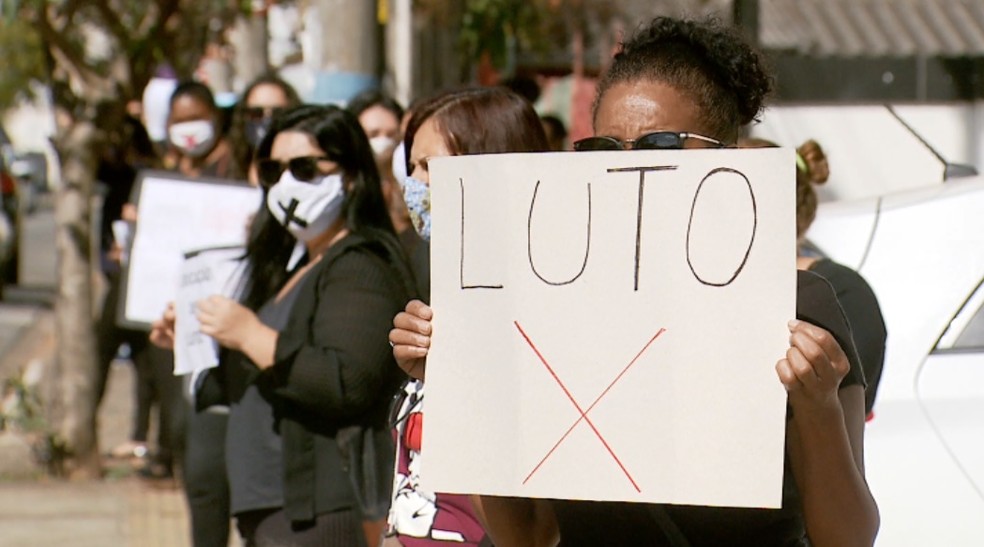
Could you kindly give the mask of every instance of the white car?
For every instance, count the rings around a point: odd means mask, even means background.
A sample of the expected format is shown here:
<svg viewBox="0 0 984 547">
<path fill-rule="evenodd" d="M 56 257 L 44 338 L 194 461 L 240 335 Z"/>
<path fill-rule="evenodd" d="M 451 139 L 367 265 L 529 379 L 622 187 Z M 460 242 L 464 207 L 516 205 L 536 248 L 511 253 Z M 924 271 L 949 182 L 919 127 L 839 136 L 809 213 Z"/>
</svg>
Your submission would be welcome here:
<svg viewBox="0 0 984 547">
<path fill-rule="evenodd" d="M 879 546 L 984 546 L 984 305 L 984 177 L 974 177 L 864 200 L 823 203 L 807 237 L 820 250 L 834 260 L 858 270 L 872 286 L 880 302 L 888 333 L 886 359 L 872 420 L 867 424 L 865 446 L 866 476 L 881 511 L 881 528 L 877 542 Z"/>
</svg>

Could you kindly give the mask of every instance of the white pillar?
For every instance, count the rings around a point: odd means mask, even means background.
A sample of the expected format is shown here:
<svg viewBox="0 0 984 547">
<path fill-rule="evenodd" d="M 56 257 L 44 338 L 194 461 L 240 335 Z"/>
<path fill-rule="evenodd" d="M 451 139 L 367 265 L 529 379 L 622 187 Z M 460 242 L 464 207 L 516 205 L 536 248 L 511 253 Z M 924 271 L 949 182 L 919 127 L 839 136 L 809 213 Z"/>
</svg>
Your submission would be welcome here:
<svg viewBox="0 0 984 547">
<path fill-rule="evenodd" d="M 303 16 L 309 49 L 318 50 L 314 89 L 310 98 L 312 102 L 344 104 L 353 96 L 364 89 L 378 84 L 377 74 L 379 57 L 377 11 L 377 3 L 373 0 L 316 0 L 309 4 Z"/>
<path fill-rule="evenodd" d="M 385 85 L 388 93 L 405 107 L 415 98 L 415 92 L 413 84 L 413 23 L 412 0 L 382 0 L 389 2 L 388 19 L 385 32 L 386 64 Z"/>
</svg>

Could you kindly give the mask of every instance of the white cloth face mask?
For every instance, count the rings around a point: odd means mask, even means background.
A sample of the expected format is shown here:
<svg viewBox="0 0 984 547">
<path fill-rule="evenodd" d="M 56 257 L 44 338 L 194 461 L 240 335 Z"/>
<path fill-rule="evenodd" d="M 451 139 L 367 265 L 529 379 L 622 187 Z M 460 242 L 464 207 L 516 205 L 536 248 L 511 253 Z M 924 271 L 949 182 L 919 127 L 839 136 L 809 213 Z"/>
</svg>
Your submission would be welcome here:
<svg viewBox="0 0 984 547">
<path fill-rule="evenodd" d="M 203 156 L 212 149 L 216 139 L 214 127 L 210 121 L 204 120 L 195 120 L 173 124 L 169 130 L 169 136 L 170 142 L 187 156 L 195 158 Z"/>
<path fill-rule="evenodd" d="M 336 222 L 342 211 L 345 200 L 343 177 L 339 174 L 325 175 L 308 182 L 297 181 L 289 170 L 285 170 L 278 182 L 269 189 L 267 196 L 267 207 L 271 214 L 298 240 L 307 242 L 322 234 Z"/>
<path fill-rule="evenodd" d="M 395 179 L 400 186 L 404 187 L 404 182 L 408 175 L 406 165 L 405 143 L 401 141 L 394 150 L 391 169 Z"/>
<path fill-rule="evenodd" d="M 369 142 L 374 154 L 376 158 L 384 157 L 393 150 L 396 144 L 395 140 L 386 136 L 378 136 L 369 139 Z"/>
</svg>

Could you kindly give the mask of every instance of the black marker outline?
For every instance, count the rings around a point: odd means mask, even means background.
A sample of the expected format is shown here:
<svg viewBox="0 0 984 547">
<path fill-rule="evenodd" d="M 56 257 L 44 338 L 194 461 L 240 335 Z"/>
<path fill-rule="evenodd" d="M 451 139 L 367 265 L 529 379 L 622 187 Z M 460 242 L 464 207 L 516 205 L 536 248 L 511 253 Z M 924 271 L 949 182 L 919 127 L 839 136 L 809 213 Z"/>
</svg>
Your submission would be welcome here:
<svg viewBox="0 0 984 547">
<path fill-rule="evenodd" d="M 635 252 L 634 275 L 634 290 L 638 292 L 639 286 L 639 274 L 641 258 L 641 241 L 644 193 L 645 183 L 645 173 L 653 171 L 676 170 L 678 166 L 672 166 L 633 167 L 617 168 L 611 168 L 607 169 L 608 173 L 628 172 L 639 171 L 640 175 L 638 194 L 636 228 Z"/>
<path fill-rule="evenodd" d="M 532 256 L 532 223 L 533 213 L 538 192 L 541 182 L 538 180 L 535 186 L 533 196 L 531 201 L 528 219 L 528 230 L 527 234 L 528 246 L 528 258 L 531 269 L 536 276 L 543 282 L 553 286 L 561 286 L 571 284 L 583 275 L 589 258 L 591 243 L 592 206 L 591 195 L 591 183 L 587 183 L 588 207 L 588 212 L 586 242 L 586 246 L 584 258 L 580 271 L 571 279 L 567 281 L 557 282 L 551 281 L 542 276 L 536 269 Z"/>
<path fill-rule="evenodd" d="M 503 285 L 464 285 L 464 266 L 465 244 L 465 192 L 463 178 L 459 178 L 459 184 L 461 193 L 460 226 L 460 259 L 459 264 L 460 286 L 462 290 L 471 289 L 503 289 Z"/>
<path fill-rule="evenodd" d="M 742 271 L 746 264 L 753 246 L 757 232 L 757 204 L 752 186 L 747 176 L 735 169 L 723 167 L 712 169 L 701 181 L 694 194 L 687 230 L 686 243 L 686 253 L 688 266 L 696 280 L 705 285 L 717 287 L 723 287 L 732 283 Z M 696 203 L 704 183 L 711 177 L 721 172 L 735 173 L 743 178 L 749 191 L 752 204 L 753 222 L 752 233 L 744 256 L 740 264 L 730 279 L 722 283 L 718 283 L 706 281 L 698 275 L 691 261 L 690 239 Z"/>
</svg>

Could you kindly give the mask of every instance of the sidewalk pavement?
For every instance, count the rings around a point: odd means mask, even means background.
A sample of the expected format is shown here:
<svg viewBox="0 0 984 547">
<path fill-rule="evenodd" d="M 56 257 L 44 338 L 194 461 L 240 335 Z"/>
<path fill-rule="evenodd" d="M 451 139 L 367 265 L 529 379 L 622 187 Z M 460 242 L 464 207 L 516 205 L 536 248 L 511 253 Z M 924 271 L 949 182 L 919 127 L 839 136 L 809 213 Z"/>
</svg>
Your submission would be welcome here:
<svg viewBox="0 0 984 547">
<path fill-rule="evenodd" d="M 141 484 L 134 478 L 113 481 L 106 480 L 99 482 L 21 482 L 0 484 L 0 545 L 7 547 L 39 547 L 71 545 L 77 547 L 139 546 L 144 547 L 181 547 L 189 544 L 185 503 L 181 491 L 176 489 L 164 490 Z"/>
<path fill-rule="evenodd" d="M 71 482 L 45 478 L 32 480 L 0 481 L 0 547 L 41 547 L 71 545 L 78 547 L 185 547 L 190 545 L 187 510 L 182 490 L 175 486 L 166 487 L 151 485 L 114 463 L 109 477 L 101 481 Z M 0 379 L 22 370 L 31 362 L 52 363 L 55 347 L 53 312 L 46 307 L 18 308 L 2 303 L 0 313 Z M 101 451 L 105 452 L 127 439 L 131 428 L 133 405 L 133 368 L 125 361 L 116 361 L 111 370 L 106 396 L 100 409 L 99 436 Z"/>
</svg>

